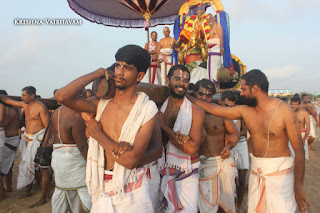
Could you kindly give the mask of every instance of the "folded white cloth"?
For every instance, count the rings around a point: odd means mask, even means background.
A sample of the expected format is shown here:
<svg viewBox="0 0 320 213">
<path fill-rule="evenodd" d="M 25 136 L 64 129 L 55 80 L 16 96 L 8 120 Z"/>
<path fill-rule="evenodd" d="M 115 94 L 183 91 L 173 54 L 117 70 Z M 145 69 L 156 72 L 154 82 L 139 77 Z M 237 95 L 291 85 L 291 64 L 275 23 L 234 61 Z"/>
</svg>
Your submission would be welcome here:
<svg viewBox="0 0 320 213">
<path fill-rule="evenodd" d="M 261 158 L 255 157 L 251 153 L 251 168 L 249 181 L 248 200 L 248 213 L 258 212 L 271 213 L 294 213 L 296 210 L 296 204 L 294 190 L 294 161 L 292 157 Z"/>
<path fill-rule="evenodd" d="M 200 212 L 217 212 L 220 206 L 225 212 L 236 213 L 235 204 L 235 200 L 236 188 L 235 179 L 237 175 L 237 170 L 235 167 L 235 163 L 233 158 L 223 159 L 220 156 L 216 157 L 207 157 L 201 156 L 201 162 L 199 170 L 199 188 L 200 186 L 198 202 Z"/>
<path fill-rule="evenodd" d="M 19 166 L 19 173 L 17 181 L 17 188 L 18 190 L 32 183 L 35 176 L 35 171 L 34 160 L 37 150 L 37 149 L 40 145 L 44 135 L 45 131 L 45 129 L 41 129 L 38 133 L 34 134 L 29 134 L 25 132 L 22 137 L 19 148 L 20 148 L 21 156 L 21 160 Z"/>
<path fill-rule="evenodd" d="M 175 168 L 183 172 L 189 173 L 192 171 L 191 164 L 191 156 L 190 156 L 176 147 L 169 139 L 166 149 L 166 156 L 159 159 L 158 162 L 159 165 L 161 170 L 168 167 L 171 168 Z M 190 101 L 185 97 L 184 96 L 184 100 L 181 106 L 176 120 L 173 128 L 174 132 L 175 132 L 179 131 L 180 133 L 185 135 L 189 135 L 191 129 L 192 119 L 192 105 Z M 161 112 L 165 112 L 167 107 L 169 98 L 163 103 L 163 104 L 161 108 Z M 163 160 L 166 159 L 166 161 Z"/>
<path fill-rule="evenodd" d="M 8 174 L 14 162 L 16 154 L 16 149 L 18 148 L 20 141 L 20 136 L 18 135 L 16 136 L 10 137 L 6 137 L 5 140 L 5 145 L 3 148 L 3 160 L 1 166 L 1 171 L 4 175 Z"/>
<path fill-rule="evenodd" d="M 52 160 L 51 162 L 52 168 L 55 174 L 55 181 L 56 187 L 54 193 L 52 197 L 52 212 L 54 213 L 67 212 L 67 210 L 71 210 L 71 212 L 80 212 L 80 204 L 85 211 L 89 212 L 92 206 L 91 197 L 88 193 L 85 181 L 86 173 L 86 162 L 83 157 L 76 144 L 53 144 Z"/>
</svg>

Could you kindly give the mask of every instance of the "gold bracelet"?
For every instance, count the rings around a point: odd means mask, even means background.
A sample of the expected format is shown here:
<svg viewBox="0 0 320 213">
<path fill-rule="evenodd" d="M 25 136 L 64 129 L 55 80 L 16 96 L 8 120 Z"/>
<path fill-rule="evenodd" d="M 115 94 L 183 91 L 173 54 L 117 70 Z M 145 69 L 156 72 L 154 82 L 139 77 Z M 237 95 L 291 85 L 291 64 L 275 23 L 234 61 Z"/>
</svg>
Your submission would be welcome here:
<svg viewBox="0 0 320 213">
<path fill-rule="evenodd" d="M 109 78 L 109 74 L 108 71 L 104 68 L 105 72 L 105 78 L 108 82 Z"/>
</svg>

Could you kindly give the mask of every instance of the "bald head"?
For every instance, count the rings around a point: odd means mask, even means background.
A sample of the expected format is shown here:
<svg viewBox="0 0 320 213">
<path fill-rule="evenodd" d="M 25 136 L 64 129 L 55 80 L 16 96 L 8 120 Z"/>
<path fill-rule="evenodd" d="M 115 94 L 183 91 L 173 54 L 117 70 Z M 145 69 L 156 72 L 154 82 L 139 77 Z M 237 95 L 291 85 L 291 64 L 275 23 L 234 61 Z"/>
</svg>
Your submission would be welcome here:
<svg viewBox="0 0 320 213">
<path fill-rule="evenodd" d="M 168 27 L 164 27 L 163 32 L 164 36 L 167 37 L 169 36 L 170 32 L 169 28 Z"/>
</svg>

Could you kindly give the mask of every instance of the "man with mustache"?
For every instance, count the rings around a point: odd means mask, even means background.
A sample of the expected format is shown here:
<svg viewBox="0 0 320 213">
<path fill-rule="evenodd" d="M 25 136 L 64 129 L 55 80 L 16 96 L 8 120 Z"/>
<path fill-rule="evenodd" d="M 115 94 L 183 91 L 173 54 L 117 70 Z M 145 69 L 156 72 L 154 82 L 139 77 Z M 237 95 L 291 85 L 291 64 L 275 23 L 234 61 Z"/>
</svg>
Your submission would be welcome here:
<svg viewBox="0 0 320 213">
<path fill-rule="evenodd" d="M 218 212 L 219 208 L 224 210 L 226 212 L 236 212 L 235 203 L 235 195 L 236 191 L 235 178 L 237 175 L 234 159 L 230 155 L 230 151 L 234 146 L 233 142 L 237 143 L 239 138 L 239 132 L 232 120 L 226 119 L 212 115 L 206 113 L 205 128 L 207 135 L 204 141 L 200 146 L 199 154 L 201 162 L 199 170 L 199 187 L 200 191 L 198 201 L 200 212 Z M 208 79 L 202 79 L 195 84 L 195 91 L 194 93 L 195 97 L 206 102 L 211 103 L 216 90 L 214 83 Z M 225 136 L 227 131 L 228 137 Z"/>
<path fill-rule="evenodd" d="M 30 197 L 31 195 L 32 186 L 35 175 L 36 169 L 34 164 L 34 160 L 37 150 L 39 146 L 45 147 L 48 145 L 42 142 L 45 132 L 45 130 L 49 124 L 50 116 L 49 112 L 46 106 L 41 102 L 36 99 L 36 89 L 32 86 L 27 86 L 22 89 L 22 95 L 21 97 L 22 101 L 16 101 L 9 98 L 3 95 L 0 95 L 0 100 L 9 105 L 24 109 L 26 118 L 26 130 L 23 135 L 20 144 L 21 156 L 21 160 L 19 166 L 19 173 L 17 181 L 17 189 L 22 189 L 20 188 L 26 187 L 26 193 L 24 197 Z M 30 206 L 31 208 L 43 205 L 47 202 L 46 200 L 47 192 L 49 181 L 49 172 L 50 162 L 46 162 L 45 161 L 46 165 L 36 165 L 40 168 L 42 191 L 40 200 L 34 204 Z"/>
<path fill-rule="evenodd" d="M 88 152 L 87 157 L 86 182 L 89 193 L 92 197 L 92 205 L 91 212 L 115 212 L 120 213 L 128 212 L 128 208 L 132 212 L 150 212 L 153 207 L 150 197 L 149 189 L 150 179 L 150 163 L 154 161 L 161 156 L 161 135 L 158 120 L 158 110 L 154 102 L 150 100 L 145 93 L 136 93 L 136 85 L 141 81 L 150 65 L 151 58 L 149 53 L 141 47 L 134 45 L 126 45 L 118 50 L 115 56 L 116 61 L 115 66 L 114 76 L 104 68 L 99 69 L 86 75 L 80 77 L 70 83 L 55 93 L 55 97 L 57 101 L 70 108 L 79 111 L 95 114 L 95 119 L 85 119 L 88 133 L 90 135 Z M 77 93 L 88 84 L 101 77 L 114 78 L 116 89 L 113 99 L 99 99 L 95 97 L 84 100 L 76 97 Z M 152 150 L 147 150 L 149 143 L 152 144 Z M 153 138 L 158 132 L 159 136 Z"/>
<path fill-rule="evenodd" d="M 175 65 L 168 71 L 167 79 L 169 90 L 169 96 L 161 107 L 160 120 L 160 125 L 163 137 L 163 145 L 165 148 L 165 153 L 158 162 L 161 169 L 162 179 L 161 188 L 164 198 L 161 203 L 161 210 L 168 212 L 197 212 L 197 204 L 199 187 L 198 186 L 198 170 L 200 163 L 198 153 L 198 149 L 201 141 L 205 117 L 203 110 L 190 102 L 185 96 L 185 94 L 189 86 L 190 74 L 187 68 L 183 65 Z"/>
<path fill-rule="evenodd" d="M 301 108 L 301 100 L 298 94 L 297 94 L 293 96 L 290 101 L 290 105 L 291 107 L 294 111 L 295 112 L 299 122 L 299 125 L 301 133 L 302 140 L 304 144 L 305 154 L 305 159 L 309 159 L 308 150 L 308 143 L 307 139 L 309 135 L 310 131 L 310 120 L 308 111 L 305 110 Z"/>
<path fill-rule="evenodd" d="M 295 212 L 297 203 L 300 211 L 307 212 L 306 204 L 309 204 L 307 200 L 302 186 L 303 182 L 305 162 L 304 155 L 304 150 L 299 125 L 297 118 L 291 107 L 278 99 L 269 97 L 268 92 L 269 83 L 264 73 L 259 70 L 251 70 L 242 77 L 241 86 L 242 91 L 241 94 L 245 96 L 247 106 L 243 105 L 232 107 L 224 107 L 207 103 L 192 97 L 187 96 L 192 102 L 204 109 L 209 113 L 218 116 L 234 120 L 243 119 L 247 126 L 252 140 L 253 148 L 253 152 L 251 155 L 251 167 L 249 183 L 248 212 Z M 288 145 L 289 140 L 296 154 L 294 160 L 290 155 L 290 150 Z"/>
</svg>

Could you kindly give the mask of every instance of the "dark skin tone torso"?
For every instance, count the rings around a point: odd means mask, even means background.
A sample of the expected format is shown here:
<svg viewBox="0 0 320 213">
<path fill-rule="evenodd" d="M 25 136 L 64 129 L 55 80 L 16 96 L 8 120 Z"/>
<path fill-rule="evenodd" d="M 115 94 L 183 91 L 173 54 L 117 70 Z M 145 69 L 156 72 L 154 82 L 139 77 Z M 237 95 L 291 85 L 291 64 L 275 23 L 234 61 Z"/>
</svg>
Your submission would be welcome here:
<svg viewBox="0 0 320 213">
<path fill-rule="evenodd" d="M 102 115 L 100 120 L 102 125 L 102 128 L 106 135 L 110 138 L 115 141 L 118 141 L 119 138 L 121 133 L 122 128 L 132 108 L 135 103 L 135 101 L 125 105 L 119 105 L 111 100 L 107 105 Z M 107 153 L 106 152 L 105 165 L 106 169 L 108 170 L 113 168 L 115 162 L 114 158 L 107 155 Z"/>
<path fill-rule="evenodd" d="M 209 157 L 214 156 L 218 156 L 220 155 L 222 150 L 225 146 L 225 132 L 226 130 L 224 124 L 224 119 L 213 115 L 206 114 L 205 131 L 206 129 L 207 136 L 204 142 L 201 144 L 199 154 L 202 155 Z"/>
<path fill-rule="evenodd" d="M 19 111 L 17 108 L 13 107 L 7 107 L 8 112 L 8 116 L 6 117 L 5 132 L 6 137 L 10 137 L 19 135 L 18 134 L 18 130 L 20 129 L 20 118 Z"/>
<path fill-rule="evenodd" d="M 76 144 L 78 148 L 85 160 L 87 159 L 87 153 L 88 147 L 87 138 L 85 134 L 86 127 L 84 122 L 80 114 L 80 113 L 63 106 L 60 111 L 60 117 L 59 126 L 61 141 L 64 144 Z M 52 119 L 51 128 L 54 139 L 53 143 L 56 144 L 60 144 L 59 136 L 58 131 L 58 119 L 59 111 L 59 107 L 54 113 Z"/>
</svg>

